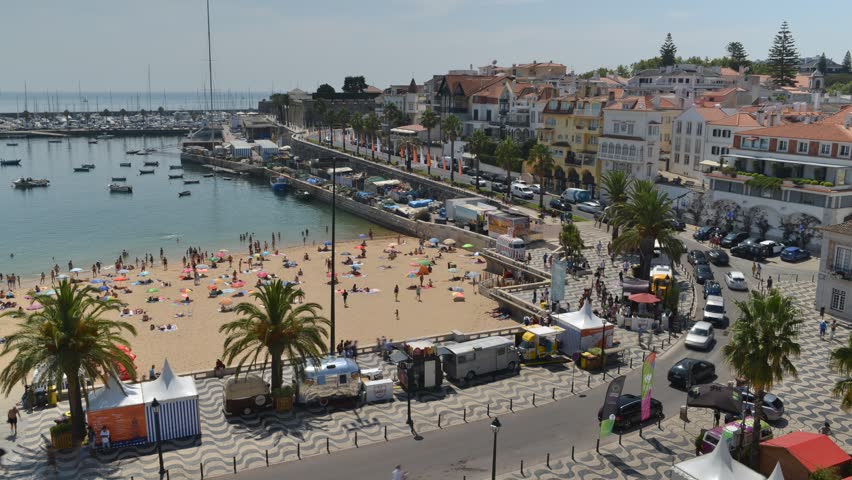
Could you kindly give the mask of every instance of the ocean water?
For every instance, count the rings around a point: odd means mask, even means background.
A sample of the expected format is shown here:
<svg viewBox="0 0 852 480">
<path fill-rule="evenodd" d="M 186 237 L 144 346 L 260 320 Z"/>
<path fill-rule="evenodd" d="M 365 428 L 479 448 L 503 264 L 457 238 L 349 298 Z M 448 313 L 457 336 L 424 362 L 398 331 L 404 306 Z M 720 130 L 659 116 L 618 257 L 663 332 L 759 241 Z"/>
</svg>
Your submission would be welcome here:
<svg viewBox="0 0 852 480">
<path fill-rule="evenodd" d="M 50 143 L 45 139 L 0 140 L 0 159 L 22 159 L 22 167 L 0 167 L 0 273 L 18 273 L 26 278 L 48 271 L 56 262 L 64 272 L 70 259 L 76 265 L 87 270 L 97 260 L 111 264 L 124 248 L 129 252 L 131 260 L 148 252 L 157 257 L 162 246 L 171 263 L 176 266 L 188 245 L 212 251 L 221 248 L 240 251 L 239 233 L 254 232 L 261 241 L 271 241 L 271 232 L 280 232 L 284 247 L 302 244 L 302 231 L 308 230 L 307 246 L 330 239 L 325 228 L 330 225 L 331 207 L 317 200 L 304 202 L 289 195 L 274 194 L 264 180 L 236 176 L 230 181 L 224 180 L 225 174 L 203 179 L 211 170 L 187 164 L 183 172 L 185 179 L 200 179 L 200 185 L 184 185 L 182 180 L 169 180 L 167 174 L 178 174 L 180 170 L 169 170 L 169 165 L 179 165 L 178 137 L 127 137 L 105 140 L 89 145 L 86 138 L 68 138 L 59 143 Z M 371 228 L 377 234 L 387 231 L 360 218 L 337 210 L 337 240 L 352 239 Z M 19 177 L 48 178 L 50 187 L 25 190 L 12 188 L 11 183 Z M 109 193 L 107 186 L 113 177 L 127 177 L 127 183 L 133 186 L 133 194 Z M 154 175 L 138 175 L 145 160 L 161 162 Z M 157 152 L 147 156 L 125 155 L 128 149 L 156 148 Z M 74 173 L 73 167 L 92 162 L 96 167 L 88 173 Z M 178 198 L 178 191 L 191 190 L 191 196 Z M 132 168 L 120 167 L 121 162 L 132 162 Z M 6 142 L 19 142 L 18 146 L 7 146 Z"/>
</svg>

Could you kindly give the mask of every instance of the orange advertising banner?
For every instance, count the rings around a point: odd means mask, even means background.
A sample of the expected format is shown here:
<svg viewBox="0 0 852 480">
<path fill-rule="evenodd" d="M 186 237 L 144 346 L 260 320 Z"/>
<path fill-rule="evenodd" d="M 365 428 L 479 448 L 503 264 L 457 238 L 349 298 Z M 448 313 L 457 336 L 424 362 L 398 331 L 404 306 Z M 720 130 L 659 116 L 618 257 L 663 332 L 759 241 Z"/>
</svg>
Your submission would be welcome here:
<svg viewBox="0 0 852 480">
<path fill-rule="evenodd" d="M 135 440 L 143 440 L 147 439 L 147 432 L 145 410 L 145 405 L 131 405 L 112 409 L 88 412 L 88 423 L 97 432 L 98 443 L 100 443 L 100 432 L 103 426 L 106 426 L 110 433 L 110 439 L 112 444 Z"/>
</svg>

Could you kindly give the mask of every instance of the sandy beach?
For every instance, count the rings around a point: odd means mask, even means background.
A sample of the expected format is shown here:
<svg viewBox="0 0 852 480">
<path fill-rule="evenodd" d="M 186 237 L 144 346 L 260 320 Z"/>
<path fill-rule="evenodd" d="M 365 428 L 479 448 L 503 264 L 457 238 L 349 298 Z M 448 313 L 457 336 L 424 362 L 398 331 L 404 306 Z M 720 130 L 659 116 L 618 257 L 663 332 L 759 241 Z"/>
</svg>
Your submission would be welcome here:
<svg viewBox="0 0 852 480">
<path fill-rule="evenodd" d="M 339 291 L 336 295 L 336 340 L 357 340 L 360 346 L 370 346 L 382 335 L 395 340 L 446 333 L 453 329 L 467 332 L 512 326 L 515 321 L 492 318 L 491 313 L 497 303 L 478 295 L 477 288 L 467 279 L 452 281 L 451 277 L 463 277 L 467 271 L 482 272 L 486 263 L 477 263 L 473 252 L 459 248 L 438 258 L 438 248 L 425 248 L 425 255 L 409 255 L 418 245 L 417 238 L 399 237 L 398 255 L 392 261 L 384 251 L 390 243 L 397 243 L 398 236 L 366 239 L 366 258 L 358 259 L 360 241 L 338 242 L 336 264 L 339 283 L 335 289 L 349 289 L 346 308 Z M 222 299 L 231 299 L 234 306 L 240 302 L 253 301 L 249 296 L 235 297 L 239 292 L 253 289 L 261 271 L 292 282 L 301 268 L 300 285 L 308 301 L 320 304 L 326 317 L 330 315 L 330 290 L 326 262 L 331 252 L 318 252 L 316 246 L 291 247 L 266 256 L 261 267 L 247 268 L 248 246 L 244 244 L 245 252 L 228 252 L 233 258 L 233 268 L 223 261 L 218 268 L 210 268 L 196 286 L 193 280 L 180 280 L 182 269 L 179 259 L 170 259 L 168 271 L 157 264 L 146 277 L 138 276 L 139 270 L 131 270 L 125 284 L 133 293 L 119 293 L 118 298 L 132 310 L 143 309 L 152 319 L 144 322 L 140 313 L 123 317 L 138 329 L 138 335 L 130 342 L 137 359 L 138 375 L 146 374 L 152 363 L 159 368 L 167 357 L 175 370 L 181 372 L 210 369 L 222 355 L 223 335 L 218 332 L 219 326 L 235 318 L 235 312 L 219 312 Z M 413 273 L 422 267 L 418 262 L 425 259 L 433 260 L 432 273 L 425 276 L 420 303 L 413 288 L 421 279 Z M 31 302 L 23 297 L 35 287 L 31 279 L 14 291 L 18 304 L 26 306 Z M 243 271 L 236 275 L 246 286 L 234 288 L 230 277 L 220 278 L 237 270 L 240 257 L 244 260 Z M 17 319 L 5 318 L 0 323 L 0 337 L 16 330 Z M 343 252 L 349 252 L 354 261 L 361 264 L 359 276 L 352 276 L 352 268 L 342 263 L 347 257 Z M 215 285 L 226 293 L 216 298 L 209 298 L 208 286 Z M 454 298 L 451 287 L 463 288 L 464 301 Z M 182 301 L 181 289 L 191 288 L 189 305 Z M 79 278 L 90 286 L 91 272 L 82 272 Z M 168 324 L 176 326 L 174 331 L 162 331 L 157 327 Z M 0 357 L 0 368 L 4 368 L 12 356 Z M 146 285 L 133 285 L 136 281 L 149 279 L 154 282 Z M 298 265 L 285 269 L 284 258 Z M 399 285 L 399 302 L 394 300 L 394 288 Z M 351 293 L 355 284 L 360 291 L 369 288 L 370 292 Z M 102 270 L 102 278 L 109 279 L 110 270 Z M 146 301 L 154 295 L 160 300 L 152 304 Z M 456 272 L 449 272 L 449 262 L 455 263 Z M 310 258 L 307 262 L 303 258 L 306 252 Z M 120 312 L 110 312 L 116 319 Z M 162 282 L 170 282 L 171 286 L 162 286 Z M 434 287 L 427 287 L 430 279 Z M 153 287 L 159 291 L 148 292 Z"/>
</svg>

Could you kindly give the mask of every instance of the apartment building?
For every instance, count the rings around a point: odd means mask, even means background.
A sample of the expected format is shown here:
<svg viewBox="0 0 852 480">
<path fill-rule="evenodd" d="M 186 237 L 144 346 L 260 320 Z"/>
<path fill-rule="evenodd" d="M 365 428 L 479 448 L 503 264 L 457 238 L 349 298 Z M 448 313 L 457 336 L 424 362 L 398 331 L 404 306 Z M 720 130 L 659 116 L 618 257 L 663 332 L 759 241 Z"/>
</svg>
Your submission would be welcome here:
<svg viewBox="0 0 852 480">
<path fill-rule="evenodd" d="M 584 188 L 594 190 L 602 172 L 602 168 L 597 159 L 599 140 L 603 130 L 604 110 L 609 100 L 607 96 L 577 98 L 572 96 L 553 98 L 546 102 L 542 113 L 543 125 L 538 132 L 539 141 L 547 145 L 556 163 L 562 170 L 556 174 L 563 175 L 567 186 Z"/>
<path fill-rule="evenodd" d="M 666 170 L 675 174 L 700 180 L 701 174 L 699 167 L 700 162 L 705 159 L 705 149 L 707 141 L 708 126 L 709 122 L 723 119 L 736 113 L 736 109 L 692 106 L 675 118 L 673 128 L 671 153 L 666 163 Z M 727 140 L 730 147 L 730 132 L 728 132 Z M 717 134 L 722 135 L 717 130 Z"/>
<path fill-rule="evenodd" d="M 824 307 L 830 315 L 847 320 L 852 322 L 852 297 L 849 293 L 852 289 L 852 221 L 845 222 L 820 228 L 823 235 L 817 284 L 815 308 L 819 309 Z"/>
<path fill-rule="evenodd" d="M 383 91 L 381 95 L 376 98 L 376 113 L 381 119 L 383 114 L 385 105 L 394 104 L 399 111 L 405 115 L 409 123 L 419 123 L 420 117 L 425 110 L 429 107 L 430 103 L 424 91 L 423 85 L 418 85 L 413 78 L 408 85 L 393 85 Z"/>
</svg>

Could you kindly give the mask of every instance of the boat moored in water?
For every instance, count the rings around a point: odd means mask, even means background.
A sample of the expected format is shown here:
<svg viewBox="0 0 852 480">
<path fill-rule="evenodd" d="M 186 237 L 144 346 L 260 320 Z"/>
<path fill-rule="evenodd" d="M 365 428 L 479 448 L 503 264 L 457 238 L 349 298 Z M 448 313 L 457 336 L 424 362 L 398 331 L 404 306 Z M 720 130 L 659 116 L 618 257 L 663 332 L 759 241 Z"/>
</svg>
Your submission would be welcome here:
<svg viewBox="0 0 852 480">
<path fill-rule="evenodd" d="M 81 167 L 89 169 L 94 169 L 95 167 L 95 165 L 93 164 L 82 164 Z"/>
<path fill-rule="evenodd" d="M 215 174 L 203 174 L 202 176 L 205 178 L 210 178 L 215 176 Z"/>
<path fill-rule="evenodd" d="M 133 190 L 131 185 L 115 184 L 108 184 L 109 191 L 112 193 L 132 193 Z"/>
<path fill-rule="evenodd" d="M 21 159 L 17 159 L 11 160 L 12 159 L 8 160 L 0 160 L 0 166 L 21 166 Z"/>
<path fill-rule="evenodd" d="M 270 178 L 270 185 L 273 191 L 278 192 L 285 192 L 289 184 L 288 178 L 283 176 L 278 176 Z"/>
<path fill-rule="evenodd" d="M 36 179 L 29 177 L 23 177 L 13 181 L 12 185 L 16 188 L 27 189 L 31 188 L 44 187 L 48 187 L 50 183 L 48 179 Z"/>
<path fill-rule="evenodd" d="M 80 166 L 82 167 L 74 167 L 73 170 L 75 172 L 88 172 L 91 170 L 87 167 L 86 167 Z"/>
<path fill-rule="evenodd" d="M 144 166 L 159 166 L 159 161 L 145 161 L 144 164 Z"/>
<path fill-rule="evenodd" d="M 52 139 L 48 140 L 48 143 L 56 143 L 54 144 L 62 143 L 62 140 L 58 139 Z"/>
<path fill-rule="evenodd" d="M 138 150 L 130 150 L 126 151 L 126 154 L 130 155 L 134 155 L 138 153 L 140 151 Z"/>
<path fill-rule="evenodd" d="M 132 165 L 132 164 L 128 162 L 124 162 L 119 164 L 120 167 L 131 167 Z"/>
<path fill-rule="evenodd" d="M 97 144 L 98 142 L 97 140 L 91 139 L 92 140 L 88 140 L 88 144 Z"/>
<path fill-rule="evenodd" d="M 187 179 L 182 182 L 186 185 L 193 184 L 199 184 L 200 182 L 200 180 L 194 179 Z"/>
<path fill-rule="evenodd" d="M 9 146 L 18 146 L 18 143 L 16 142 L 7 142 L 6 145 Z"/>
<path fill-rule="evenodd" d="M 184 169 L 183 168 L 183 166 L 181 165 L 169 165 L 169 169 L 172 170 Z"/>
<path fill-rule="evenodd" d="M 171 174 L 167 176 L 169 177 L 167 178 L 172 179 L 181 179 L 183 178 L 183 174 L 177 174 L 173 175 Z"/>
<path fill-rule="evenodd" d="M 111 177 L 111 180 L 114 182 L 122 182 L 126 181 L 126 177 Z"/>
<path fill-rule="evenodd" d="M 105 133 L 99 135 L 95 138 L 100 139 L 109 139 L 114 138 L 114 135 Z"/>
<path fill-rule="evenodd" d="M 139 172 L 140 175 L 150 174 L 154 174 L 156 170 L 152 169 L 140 169 Z"/>
<path fill-rule="evenodd" d="M 178 198 L 183 197 L 191 195 L 191 192 L 189 191 L 183 191 L 178 193 Z"/>
</svg>

